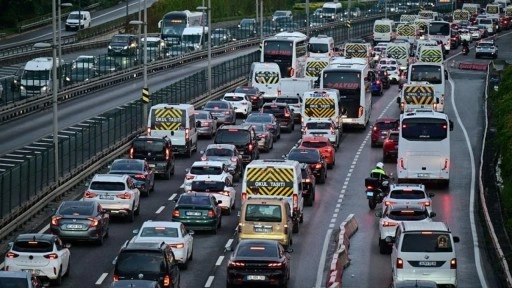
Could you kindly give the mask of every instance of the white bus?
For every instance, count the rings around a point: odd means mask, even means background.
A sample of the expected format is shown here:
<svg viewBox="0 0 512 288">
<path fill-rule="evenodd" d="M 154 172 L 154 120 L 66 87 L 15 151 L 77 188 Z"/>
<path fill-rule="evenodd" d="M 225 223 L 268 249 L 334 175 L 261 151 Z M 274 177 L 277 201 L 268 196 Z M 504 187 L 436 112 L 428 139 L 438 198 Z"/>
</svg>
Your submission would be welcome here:
<svg viewBox="0 0 512 288">
<path fill-rule="evenodd" d="M 305 69 L 305 65 L 307 57 L 308 38 L 305 34 L 298 32 L 281 32 L 270 38 L 263 40 L 261 56 L 261 62 L 272 62 L 279 65 L 281 73 L 281 77 L 286 78 L 300 78 L 304 77 Z"/>
<path fill-rule="evenodd" d="M 205 13 L 201 12 L 192 12 L 188 10 L 182 11 L 173 11 L 166 14 L 163 17 L 158 23 L 158 27 L 161 31 L 161 36 L 162 40 L 164 40 L 168 47 L 179 44 L 180 42 L 183 31 L 185 28 L 192 27 L 201 26 L 206 24 L 206 18 Z"/>
<path fill-rule="evenodd" d="M 446 51 L 449 52 L 451 44 L 451 23 L 446 21 L 430 21 L 428 25 L 428 39 L 437 41 L 441 40 L 444 45 Z"/>
<path fill-rule="evenodd" d="M 322 70 L 320 80 L 320 88 L 338 89 L 340 95 L 339 104 L 343 122 L 343 126 L 352 126 L 365 128 L 370 118 L 372 103 L 371 93 L 369 88 L 370 81 L 376 77 L 370 68 L 366 59 L 358 58 L 353 58 L 349 59 L 342 57 L 336 57 L 329 66 Z"/>
<path fill-rule="evenodd" d="M 445 95 L 445 83 L 448 78 L 447 70 L 446 72 L 442 63 L 431 63 L 419 62 L 410 65 L 408 72 L 408 84 L 429 84 L 434 86 L 435 92 L 435 96 L 437 100 L 439 98 L 438 109 L 444 109 Z"/>
<path fill-rule="evenodd" d="M 453 123 L 449 120 L 447 114 L 436 112 L 432 109 L 417 109 L 410 112 L 406 112 L 400 116 L 400 121 L 397 170 L 398 182 L 427 181 L 434 181 L 439 182 L 447 187 L 449 185 L 450 173 L 450 133 L 453 129 Z"/>
</svg>

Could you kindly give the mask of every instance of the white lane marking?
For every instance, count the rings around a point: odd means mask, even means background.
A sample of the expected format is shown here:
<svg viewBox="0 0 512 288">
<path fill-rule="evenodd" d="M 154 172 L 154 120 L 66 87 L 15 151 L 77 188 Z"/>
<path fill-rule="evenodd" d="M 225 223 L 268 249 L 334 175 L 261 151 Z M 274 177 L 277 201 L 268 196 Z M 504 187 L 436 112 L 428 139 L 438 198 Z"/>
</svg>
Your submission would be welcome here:
<svg viewBox="0 0 512 288">
<path fill-rule="evenodd" d="M 226 244 L 225 247 L 229 247 L 228 246 L 230 247 L 232 245 L 233 239 L 229 239 Z"/>
<path fill-rule="evenodd" d="M 329 243 L 333 230 L 332 228 L 328 229 L 326 235 L 322 249 L 319 268 L 318 267 L 315 288 L 320 288 L 322 283 L 323 277 L 323 272 L 325 264 L 326 258 L 326 254 L 328 249 Z"/>
<path fill-rule="evenodd" d="M 211 287 L 212 284 L 214 279 L 214 276 L 209 276 L 207 281 L 204 287 L 207 288 Z"/>
<path fill-rule="evenodd" d="M 178 195 L 175 193 L 173 194 L 172 194 L 168 200 L 171 201 Z"/>
<path fill-rule="evenodd" d="M 162 206 L 154 213 L 159 214 L 165 209 L 165 206 Z"/>
<path fill-rule="evenodd" d="M 105 279 L 108 275 L 108 273 L 103 273 L 95 283 L 97 285 L 101 285 Z"/>
<path fill-rule="evenodd" d="M 457 108 L 455 104 L 455 94 L 454 83 L 450 76 L 449 81 L 451 85 L 451 102 L 457 121 L 463 132 L 467 148 L 470 156 L 471 168 L 470 200 L 469 207 L 469 212 L 472 236 L 474 249 L 475 263 L 479 263 L 476 266 L 477 273 L 480 281 L 481 287 L 484 288 L 488 287 L 483 273 L 482 266 L 482 261 L 480 256 L 480 252 L 477 232 L 476 231 L 474 205 L 475 207 L 475 176 L 476 172 L 474 155 L 472 149 L 470 140 L 466 129 L 461 119 Z"/>
<path fill-rule="evenodd" d="M 216 266 L 220 266 L 222 264 L 224 257 L 222 254 L 217 260 L 215 264 Z"/>
</svg>

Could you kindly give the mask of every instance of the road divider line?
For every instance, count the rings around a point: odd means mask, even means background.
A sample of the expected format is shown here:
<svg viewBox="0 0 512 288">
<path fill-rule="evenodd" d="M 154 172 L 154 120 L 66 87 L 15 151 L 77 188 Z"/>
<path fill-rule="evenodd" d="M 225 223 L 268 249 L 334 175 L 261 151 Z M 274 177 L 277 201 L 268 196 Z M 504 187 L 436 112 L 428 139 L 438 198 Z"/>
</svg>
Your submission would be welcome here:
<svg viewBox="0 0 512 288">
<path fill-rule="evenodd" d="M 178 194 L 174 193 L 170 196 L 171 197 L 167 199 L 170 201 L 172 201 L 177 195 Z"/>
<path fill-rule="evenodd" d="M 221 265 L 223 261 L 225 256 L 221 255 L 217 260 L 215 264 L 216 266 L 220 266 Z"/>
<path fill-rule="evenodd" d="M 209 276 L 207 281 L 204 287 L 207 288 L 211 287 L 212 284 L 215 277 L 213 276 Z"/>
<path fill-rule="evenodd" d="M 98 279 L 95 283 L 97 285 L 101 285 L 105 279 L 108 275 L 108 273 L 103 273 Z"/>
<path fill-rule="evenodd" d="M 159 214 L 165 209 L 165 206 L 162 206 L 154 213 Z"/>
</svg>

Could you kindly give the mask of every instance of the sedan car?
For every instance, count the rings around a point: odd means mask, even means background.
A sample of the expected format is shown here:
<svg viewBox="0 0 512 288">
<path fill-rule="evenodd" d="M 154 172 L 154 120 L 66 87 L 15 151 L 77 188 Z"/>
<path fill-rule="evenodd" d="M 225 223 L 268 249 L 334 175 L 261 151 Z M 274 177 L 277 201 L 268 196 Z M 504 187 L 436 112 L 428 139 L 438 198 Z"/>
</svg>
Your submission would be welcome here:
<svg viewBox="0 0 512 288">
<path fill-rule="evenodd" d="M 222 213 L 220 206 L 221 200 L 217 200 L 214 196 L 209 193 L 191 192 L 193 193 L 187 193 L 181 194 L 177 201 L 172 214 L 172 222 L 182 222 L 188 229 L 212 231 L 215 234 L 217 234 L 217 229 L 221 227 Z"/>
<path fill-rule="evenodd" d="M 295 123 L 294 116 L 291 110 L 288 106 L 288 104 L 282 103 L 266 103 L 262 106 L 261 111 L 263 113 L 269 113 L 274 115 L 282 129 L 286 129 L 286 131 L 291 133 L 294 129 Z"/>
<path fill-rule="evenodd" d="M 290 276 L 290 258 L 289 253 L 294 251 L 290 248 L 285 249 L 278 241 L 272 240 L 263 240 L 241 239 L 234 250 L 227 264 L 227 272 L 226 287 L 231 288 L 235 285 L 247 286 L 253 284 L 259 284 L 263 287 L 277 286 L 278 287 L 287 287 Z"/>
<path fill-rule="evenodd" d="M 4 287 L 7 288 L 11 287 L 15 288 L 17 287 L 32 288 L 40 288 L 44 287 L 40 279 L 28 272 L 0 271 L 0 287 Z"/>
<path fill-rule="evenodd" d="M 140 229 L 133 230 L 134 236 L 130 242 L 133 243 L 164 243 L 171 247 L 175 257 L 182 269 L 186 269 L 189 261 L 193 259 L 193 238 L 194 232 L 185 228 L 184 224 L 179 222 L 161 221 L 145 221 L 142 225 Z"/>
<path fill-rule="evenodd" d="M 482 31 L 475 26 L 470 26 L 466 28 L 469 32 L 471 36 L 471 41 L 477 41 L 483 38 L 482 35 Z"/>
<path fill-rule="evenodd" d="M 302 100 L 301 96 L 297 95 L 293 96 L 293 95 L 289 96 L 280 96 L 276 98 L 274 102 L 277 103 L 286 103 L 293 114 L 294 118 L 294 123 L 301 123 L 301 114 Z"/>
<path fill-rule="evenodd" d="M 201 123 L 200 127 L 197 127 L 198 135 L 201 136 L 206 136 L 211 139 L 215 135 L 217 128 L 217 118 L 212 115 L 210 111 L 208 111 L 196 110 L 194 114 L 195 114 L 196 121 L 198 121 Z"/>
<path fill-rule="evenodd" d="M 241 93 L 246 94 L 251 102 L 253 110 L 256 110 L 261 108 L 261 107 L 264 103 L 263 94 L 258 88 L 250 86 L 239 86 L 241 87 L 237 87 L 234 91 L 234 93 Z"/>
<path fill-rule="evenodd" d="M 319 136 L 317 135 L 328 137 L 331 143 L 336 150 L 338 149 L 341 141 L 342 127 L 338 127 L 334 121 L 329 118 L 305 118 L 303 125 L 302 132 L 303 136 Z"/>
<path fill-rule="evenodd" d="M 230 215 L 235 207 L 236 199 L 236 191 L 233 184 L 231 177 L 226 177 L 223 175 L 202 175 L 197 177 L 192 181 L 191 188 L 191 192 L 199 192 L 212 193 L 217 200 L 221 200 L 221 203 L 219 205 L 224 215 Z"/>
<path fill-rule="evenodd" d="M 109 166 L 110 170 L 108 174 L 125 175 L 131 176 L 140 192 L 145 194 L 147 197 L 154 189 L 155 182 L 154 175 L 154 171 L 149 165 L 146 160 L 136 159 L 117 159 Z"/>
<path fill-rule="evenodd" d="M 212 44 L 215 45 L 220 45 L 228 43 L 234 40 L 233 39 L 233 38 L 230 31 L 228 29 L 222 28 L 218 28 L 214 30 L 213 31 L 211 36 Z"/>
<path fill-rule="evenodd" d="M 387 132 L 390 130 L 396 130 L 398 127 L 399 123 L 398 119 L 390 118 L 380 118 L 376 120 L 375 120 L 374 124 L 371 126 L 372 130 L 371 135 L 371 147 L 375 147 L 380 146 L 384 143 L 384 141 L 387 137 Z"/>
<path fill-rule="evenodd" d="M 50 224 L 50 229 L 51 233 L 58 236 L 63 240 L 70 240 L 93 241 L 102 246 L 104 240 L 109 234 L 109 227 L 110 219 L 109 215 L 101 206 L 98 202 L 92 201 L 63 201 L 57 209 L 51 219 Z"/>
<path fill-rule="evenodd" d="M 270 152 L 271 149 L 273 149 L 273 139 L 272 134 L 269 128 L 264 124 L 260 123 L 260 124 L 256 123 L 250 124 L 252 123 L 245 123 L 242 125 L 250 125 L 254 127 L 257 134 L 258 140 L 258 147 L 261 151 Z"/>
<path fill-rule="evenodd" d="M 81 55 L 76 58 L 76 59 L 72 61 L 72 68 L 79 67 L 87 67 L 94 68 L 96 64 L 97 60 L 96 61 L 96 56 L 85 55 Z"/>
<path fill-rule="evenodd" d="M 113 282 L 110 288 L 162 288 L 162 286 L 156 281 L 146 280 L 142 280 L 136 279 L 138 280 L 120 280 Z"/>
<path fill-rule="evenodd" d="M 311 169 L 309 164 L 303 163 L 302 162 L 300 166 L 301 168 L 302 179 L 303 191 L 304 205 L 307 206 L 312 206 L 315 199 L 316 185 L 316 178 Z"/>
<path fill-rule="evenodd" d="M 471 34 L 469 30 L 467 29 L 461 29 L 460 28 L 459 33 L 461 40 L 462 43 L 464 40 L 468 42 L 472 42 L 473 39 Z"/>
<path fill-rule="evenodd" d="M 269 129 L 273 136 L 273 141 L 276 142 L 279 138 L 280 140 L 281 133 L 281 129 L 276 117 L 273 114 L 269 113 L 252 113 L 245 119 L 244 123 L 254 123 L 265 124 Z"/>
<path fill-rule="evenodd" d="M 387 162 L 390 160 L 396 161 L 398 154 L 398 149 L 399 141 L 398 143 L 399 135 L 399 131 L 395 130 L 389 130 L 383 144 L 383 162 Z"/>
<path fill-rule="evenodd" d="M 328 168 L 331 169 L 335 166 L 335 149 L 330 142 L 329 138 L 322 136 L 307 136 L 302 138 L 298 145 L 298 148 L 313 148 L 318 150 L 325 159 Z"/>
<path fill-rule="evenodd" d="M 390 87 L 390 81 L 388 77 L 388 73 L 387 70 L 382 70 L 378 69 L 373 71 L 375 72 L 375 73 L 382 84 L 382 88 L 385 89 L 389 89 Z"/>
<path fill-rule="evenodd" d="M 64 244 L 58 236 L 50 234 L 21 234 L 9 245 L 9 249 L 5 256 L 4 267 L 4 271 L 26 271 L 42 279 L 47 279 L 53 282 L 57 286 L 61 285 L 63 276 L 67 275 L 70 267 L 70 244 Z"/>
<path fill-rule="evenodd" d="M 210 100 L 203 106 L 203 110 L 212 112 L 212 116 L 217 117 L 217 122 L 220 124 L 236 124 L 236 117 L 235 110 L 234 106 L 230 103 L 226 101 L 220 100 Z"/>
<path fill-rule="evenodd" d="M 233 105 L 236 114 L 240 114 L 244 117 L 246 118 L 252 111 L 252 106 L 251 102 L 246 94 L 240 93 L 227 93 L 223 96 L 222 100 L 230 103 Z"/>
<path fill-rule="evenodd" d="M 390 185 L 389 192 L 383 200 L 383 211 L 385 206 L 388 206 L 396 204 L 403 204 L 408 205 L 412 204 L 425 206 L 431 213 L 432 202 L 431 198 L 436 195 L 433 193 L 427 193 L 424 184 L 401 183 L 403 184 L 394 184 Z"/>
<path fill-rule="evenodd" d="M 72 68 L 68 75 L 69 76 L 66 76 L 64 80 L 66 85 L 69 85 L 81 82 L 89 81 L 89 80 L 98 76 L 98 74 L 94 68 L 88 67 L 74 67 L 76 68 Z"/>
<path fill-rule="evenodd" d="M 233 181 L 238 182 L 242 176 L 244 172 L 242 158 L 235 145 L 231 144 L 209 144 L 205 150 L 199 152 L 202 154 L 201 159 L 203 161 L 217 161 L 225 163 L 227 165 L 228 171 L 233 177 Z"/>
<path fill-rule="evenodd" d="M 309 148 L 292 148 L 289 153 L 285 155 L 287 160 L 293 160 L 309 165 L 310 169 L 315 177 L 319 182 L 317 183 L 324 184 L 327 177 L 327 164 L 324 157 L 322 155 L 317 149 Z"/>
<path fill-rule="evenodd" d="M 104 75 L 116 72 L 121 70 L 122 68 L 121 64 L 114 58 L 112 57 L 102 57 L 100 58 L 99 58 L 96 64 L 96 71 L 97 71 L 99 75 Z"/>
</svg>

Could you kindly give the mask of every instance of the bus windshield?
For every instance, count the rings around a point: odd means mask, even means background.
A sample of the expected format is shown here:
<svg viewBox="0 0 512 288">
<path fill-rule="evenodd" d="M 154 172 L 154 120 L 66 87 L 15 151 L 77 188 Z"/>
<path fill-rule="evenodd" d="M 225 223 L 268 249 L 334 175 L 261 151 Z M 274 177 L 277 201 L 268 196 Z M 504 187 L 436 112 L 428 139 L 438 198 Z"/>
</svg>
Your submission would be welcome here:
<svg viewBox="0 0 512 288">
<path fill-rule="evenodd" d="M 175 36 L 181 36 L 181 35 L 183 31 L 187 26 L 187 16 L 183 14 L 184 15 L 178 14 L 170 14 L 172 15 L 168 15 L 164 16 L 162 23 L 162 32 L 164 35 Z"/>
<path fill-rule="evenodd" d="M 263 62 L 273 62 L 277 64 L 280 68 L 280 72 L 283 78 L 290 74 L 292 72 L 288 70 L 292 68 L 293 50 L 293 42 L 289 41 L 275 40 L 266 40 L 264 44 L 263 51 Z"/>
<path fill-rule="evenodd" d="M 315 43 L 311 44 L 311 42 L 308 46 L 308 52 L 315 53 L 328 53 L 329 51 L 329 44 L 325 43 Z"/>
<path fill-rule="evenodd" d="M 361 75 L 359 72 L 349 71 L 328 71 L 323 73 L 323 87 L 326 88 L 338 89 L 340 93 L 340 99 L 359 99 L 361 90 Z"/>
<path fill-rule="evenodd" d="M 408 119 L 404 119 L 401 124 L 401 130 L 402 138 L 411 141 L 439 141 L 443 140 L 447 138 L 448 129 L 448 125 L 447 121 L 443 119 L 429 118 L 412 118 Z"/>
<path fill-rule="evenodd" d="M 430 23 L 429 26 L 429 35 L 438 35 L 449 36 L 450 34 L 450 23 L 446 23 L 442 22 L 440 23 Z"/>
<path fill-rule="evenodd" d="M 443 84 L 443 78 L 441 66 L 433 65 L 413 65 L 410 73 L 410 77 L 409 81 L 413 81 L 428 82 L 431 84 Z"/>
</svg>

